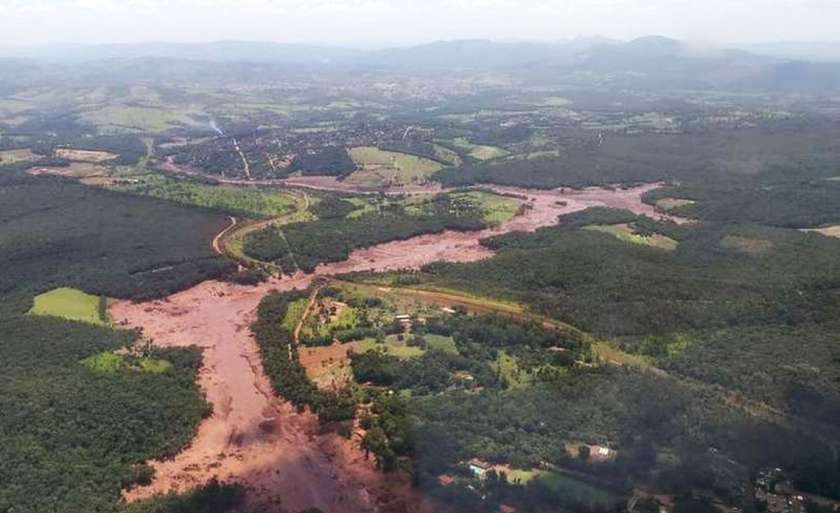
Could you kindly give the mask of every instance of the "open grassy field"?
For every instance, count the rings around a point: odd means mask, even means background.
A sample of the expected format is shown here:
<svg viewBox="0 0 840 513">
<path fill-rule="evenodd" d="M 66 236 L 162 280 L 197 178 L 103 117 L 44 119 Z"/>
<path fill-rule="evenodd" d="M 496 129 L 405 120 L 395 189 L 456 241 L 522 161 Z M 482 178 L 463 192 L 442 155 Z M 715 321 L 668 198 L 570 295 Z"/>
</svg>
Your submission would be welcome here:
<svg viewBox="0 0 840 513">
<path fill-rule="evenodd" d="M 466 152 L 472 158 L 483 161 L 507 156 L 511 153 L 502 148 L 494 146 L 473 144 L 467 138 L 460 137 L 449 141 L 453 146 Z"/>
<path fill-rule="evenodd" d="M 79 290 L 71 288 L 58 288 L 35 297 L 33 306 L 29 313 L 36 315 L 60 317 L 65 319 L 90 323 L 104 326 L 107 320 L 102 318 L 100 305 L 102 298 L 87 294 Z"/>
<path fill-rule="evenodd" d="M 124 371 L 139 371 L 154 374 L 161 374 L 173 368 L 172 363 L 167 360 L 157 358 L 145 357 L 139 358 L 131 357 L 125 354 L 114 352 L 103 352 L 91 356 L 81 361 L 84 366 L 93 371 L 98 373 L 109 374 L 113 374 Z"/>
<path fill-rule="evenodd" d="M 24 162 L 32 162 L 38 160 L 40 157 L 28 149 L 18 149 L 12 150 L 0 151 L 0 166 L 14 164 Z"/>
<path fill-rule="evenodd" d="M 359 352 L 364 352 L 376 350 L 380 350 L 390 355 L 395 356 L 401 359 L 408 359 L 422 356 L 425 351 L 419 347 L 408 346 L 404 340 L 400 342 L 397 335 L 388 335 L 383 343 L 379 343 L 372 339 L 367 339 L 360 341 L 358 348 Z"/>
<path fill-rule="evenodd" d="M 586 226 L 584 229 L 610 234 L 621 240 L 626 242 L 654 247 L 670 251 L 674 250 L 678 247 L 678 242 L 670 238 L 660 234 L 656 234 L 644 235 L 636 233 L 633 227 L 625 223 L 613 225 L 594 225 Z"/>
<path fill-rule="evenodd" d="M 162 132 L 181 126 L 192 126 L 203 125 L 203 122 L 196 120 L 196 116 L 201 116 L 201 112 L 188 109 L 169 108 L 162 106 L 134 106 L 116 104 L 83 113 L 81 117 L 83 121 L 93 124 L 103 133 L 114 133 L 137 132 L 155 133 Z"/>
<path fill-rule="evenodd" d="M 427 334 L 422 336 L 426 342 L 428 351 L 440 351 L 451 354 L 459 354 L 455 341 L 451 336 L 445 336 L 433 334 Z"/>
<path fill-rule="evenodd" d="M 355 184 L 369 186 L 396 185 L 426 182 L 432 175 L 442 169 L 443 165 L 432 160 L 402 153 L 381 150 L 375 147 L 365 146 L 350 149 L 350 155 L 356 164 L 362 168 L 349 176 L 348 181 Z"/>
<path fill-rule="evenodd" d="M 279 217 L 294 211 L 296 207 L 295 198 L 289 193 L 276 189 L 244 186 L 203 184 L 186 180 L 177 180 L 157 175 L 144 175 L 133 179 L 116 181 L 111 188 L 122 191 L 175 201 L 182 204 L 213 208 L 227 212 L 258 218 Z"/>
<path fill-rule="evenodd" d="M 69 148 L 59 148 L 55 150 L 55 155 L 59 158 L 74 161 L 97 163 L 104 162 L 116 158 L 117 155 L 106 151 L 84 150 Z"/>
<path fill-rule="evenodd" d="M 572 499 L 574 502 L 582 504 L 594 509 L 598 507 L 607 508 L 614 506 L 622 499 L 604 488 L 594 486 L 577 479 L 555 472 L 544 472 L 539 475 L 538 479 L 556 493 L 561 494 Z"/>
<path fill-rule="evenodd" d="M 495 226 L 506 222 L 516 216 L 520 208 L 520 201 L 514 198 L 484 191 L 470 191 L 461 193 L 454 193 L 453 197 L 460 199 L 477 208 L 483 213 L 484 220 L 488 225 Z"/>
</svg>

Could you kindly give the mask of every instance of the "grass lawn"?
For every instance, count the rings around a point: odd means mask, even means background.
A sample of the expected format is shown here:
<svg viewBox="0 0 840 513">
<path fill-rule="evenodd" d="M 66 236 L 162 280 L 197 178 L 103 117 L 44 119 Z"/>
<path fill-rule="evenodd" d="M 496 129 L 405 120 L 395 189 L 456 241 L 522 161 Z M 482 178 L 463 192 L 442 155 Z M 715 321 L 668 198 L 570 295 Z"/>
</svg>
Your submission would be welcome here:
<svg viewBox="0 0 840 513">
<path fill-rule="evenodd" d="M 458 350 L 453 337 L 431 334 L 426 334 L 421 337 L 427 342 L 427 349 L 440 351 L 451 354 L 458 354 Z"/>
<path fill-rule="evenodd" d="M 365 339 L 359 343 L 359 352 L 365 352 L 375 350 L 382 350 L 386 353 L 402 359 L 408 359 L 424 355 L 424 350 L 419 347 L 410 347 L 406 345 L 405 341 L 399 341 L 396 335 L 390 335 L 386 337 L 384 344 L 379 344 L 373 339 Z"/>
<path fill-rule="evenodd" d="M 87 294 L 79 290 L 71 288 L 59 288 L 39 295 L 34 298 L 34 305 L 30 311 L 32 315 L 54 316 L 76 321 L 85 322 L 100 325 L 104 325 L 107 321 L 100 316 L 100 304 L 101 298 L 96 296 Z"/>
<path fill-rule="evenodd" d="M 612 507 L 622 499 L 606 489 L 594 486 L 584 482 L 556 472 L 544 472 L 539 475 L 540 480 L 556 493 L 561 494 L 589 507 L 594 509 L 595 507 L 606 508 Z"/>
<path fill-rule="evenodd" d="M 627 223 L 612 225 L 589 225 L 583 229 L 610 234 L 623 241 L 635 244 L 645 245 L 671 251 L 677 248 L 678 242 L 670 238 L 660 234 L 643 235 L 636 233 L 633 227 Z"/>
</svg>

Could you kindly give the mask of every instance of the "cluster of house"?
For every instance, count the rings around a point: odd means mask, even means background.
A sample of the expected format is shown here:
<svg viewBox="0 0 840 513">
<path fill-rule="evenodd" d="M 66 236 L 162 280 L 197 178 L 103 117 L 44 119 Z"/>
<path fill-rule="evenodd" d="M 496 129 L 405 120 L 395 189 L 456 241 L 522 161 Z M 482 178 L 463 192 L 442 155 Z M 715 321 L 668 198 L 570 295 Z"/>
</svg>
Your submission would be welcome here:
<svg viewBox="0 0 840 513">
<path fill-rule="evenodd" d="M 755 501 L 766 504 L 766 511 L 769 513 L 805 513 L 805 497 L 795 492 L 791 483 L 784 480 L 782 469 L 778 468 L 760 470 L 756 478 L 755 485 Z"/>
<path fill-rule="evenodd" d="M 478 458 L 474 458 L 466 462 L 467 467 L 474 477 L 483 480 L 486 478 L 489 471 L 495 469 L 494 465 Z M 444 474 L 437 477 L 439 482 L 443 486 L 451 486 L 456 480 L 452 475 Z M 499 513 L 515 513 L 518 511 L 515 507 L 505 504 L 501 504 L 499 507 Z M 469 488 L 474 490 L 473 485 L 468 485 Z"/>
</svg>

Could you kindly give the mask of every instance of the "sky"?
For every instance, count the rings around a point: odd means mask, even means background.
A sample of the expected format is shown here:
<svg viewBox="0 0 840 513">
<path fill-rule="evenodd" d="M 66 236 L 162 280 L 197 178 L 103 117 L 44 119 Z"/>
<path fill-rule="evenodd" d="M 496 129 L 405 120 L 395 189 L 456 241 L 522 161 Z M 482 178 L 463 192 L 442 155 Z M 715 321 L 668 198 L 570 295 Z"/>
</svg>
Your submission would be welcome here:
<svg viewBox="0 0 840 513">
<path fill-rule="evenodd" d="M 771 41 L 840 41 L 840 0 L 0 0 L 0 46 L 23 46 L 62 43 L 84 44 L 145 42 L 149 41 L 190 42 L 239 40 L 329 44 L 359 47 L 402 45 L 449 39 L 484 38 L 499 40 L 557 40 L 596 35 L 625 39 L 654 34 L 713 43 L 745 43 Z"/>
</svg>

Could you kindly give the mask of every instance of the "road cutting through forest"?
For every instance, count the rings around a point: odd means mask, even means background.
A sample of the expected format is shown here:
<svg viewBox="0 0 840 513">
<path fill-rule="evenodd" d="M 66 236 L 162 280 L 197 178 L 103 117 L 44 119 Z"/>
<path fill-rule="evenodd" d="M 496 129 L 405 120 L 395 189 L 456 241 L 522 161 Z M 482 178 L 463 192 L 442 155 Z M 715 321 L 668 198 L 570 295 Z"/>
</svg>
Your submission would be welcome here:
<svg viewBox="0 0 840 513">
<path fill-rule="evenodd" d="M 497 227 L 473 232 L 450 231 L 382 244 L 352 252 L 347 261 L 320 265 L 313 274 L 271 279 L 255 287 L 210 280 L 164 299 L 140 303 L 119 300 L 110 306 L 112 321 L 138 328 L 159 347 L 199 346 L 204 353 L 198 381 L 214 413 L 202 422 L 189 446 L 169 460 L 148 462 L 156 469 L 152 485 L 124 491 L 125 500 L 132 501 L 162 493 L 188 491 L 214 478 L 244 484 L 248 490 L 242 512 L 271 511 L 294 513 L 314 506 L 326 513 L 354 513 L 396 511 L 417 512 L 434 511 L 434 507 L 414 489 L 406 477 L 381 474 L 360 448 L 358 432 L 349 441 L 333 433 L 323 433 L 314 414 L 300 413 L 275 395 L 261 364 L 259 350 L 249 328 L 260 299 L 271 290 L 306 289 L 316 277 L 370 270 L 381 271 L 414 268 L 436 261 L 470 262 L 490 257 L 494 253 L 480 244 L 480 239 L 513 231 L 530 231 L 555 224 L 559 216 L 597 206 L 621 208 L 660 219 L 683 220 L 662 214 L 642 201 L 642 196 L 660 185 L 650 184 L 626 189 L 530 190 L 507 187 L 491 187 L 498 193 L 515 195 L 528 205 L 520 215 Z"/>
</svg>

